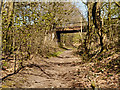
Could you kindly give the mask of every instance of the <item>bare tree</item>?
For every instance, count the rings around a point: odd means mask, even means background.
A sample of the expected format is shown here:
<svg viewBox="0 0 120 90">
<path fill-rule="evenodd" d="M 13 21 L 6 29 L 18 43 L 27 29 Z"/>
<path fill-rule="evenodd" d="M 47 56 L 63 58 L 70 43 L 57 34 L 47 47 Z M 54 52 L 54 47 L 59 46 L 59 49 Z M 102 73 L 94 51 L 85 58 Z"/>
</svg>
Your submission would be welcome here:
<svg viewBox="0 0 120 90">
<path fill-rule="evenodd" d="M 100 9 L 101 3 L 99 2 L 95 2 L 93 6 L 92 13 L 93 18 L 93 22 L 95 26 L 96 30 L 97 28 L 97 33 L 100 39 L 100 42 L 101 48 L 100 52 L 102 52 L 104 48 L 103 41 L 103 32 L 102 25 L 102 21 L 100 16 L 101 10 L 100 11 L 101 7 Z"/>
</svg>

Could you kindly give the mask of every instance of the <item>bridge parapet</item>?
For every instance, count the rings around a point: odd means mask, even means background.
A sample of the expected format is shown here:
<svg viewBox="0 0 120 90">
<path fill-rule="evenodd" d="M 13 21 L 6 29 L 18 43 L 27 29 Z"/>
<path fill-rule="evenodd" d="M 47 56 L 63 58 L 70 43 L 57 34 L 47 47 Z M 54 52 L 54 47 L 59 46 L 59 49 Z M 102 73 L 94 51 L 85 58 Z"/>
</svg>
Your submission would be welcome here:
<svg viewBox="0 0 120 90">
<path fill-rule="evenodd" d="M 85 31 L 85 27 L 87 26 L 81 26 L 83 27 L 79 26 L 70 26 L 68 27 L 58 27 L 57 26 L 56 31 L 75 31 L 73 30 L 77 31 L 75 30 L 81 31 L 82 28 L 82 31 Z"/>
</svg>

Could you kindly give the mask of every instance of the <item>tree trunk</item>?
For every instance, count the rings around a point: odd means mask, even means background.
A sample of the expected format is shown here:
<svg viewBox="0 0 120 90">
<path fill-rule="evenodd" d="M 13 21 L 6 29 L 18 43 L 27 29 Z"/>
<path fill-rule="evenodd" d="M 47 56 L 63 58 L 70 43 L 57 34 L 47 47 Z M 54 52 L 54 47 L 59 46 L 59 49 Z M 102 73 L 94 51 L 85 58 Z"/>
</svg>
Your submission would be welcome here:
<svg viewBox="0 0 120 90">
<path fill-rule="evenodd" d="M 2 3 L 4 2 L 0 1 L 0 60 L 2 60 L 2 14 L 1 16 L 2 12 Z M 2 61 L 0 61 L 0 70 L 2 67 Z M 0 82 L 0 88 L 2 84 L 2 83 L 1 79 Z"/>
<path fill-rule="evenodd" d="M 90 45 L 91 32 L 92 31 L 91 28 L 91 24 L 92 10 L 93 2 L 89 2 L 89 0 L 87 4 L 88 10 L 88 24 L 87 29 L 88 29 L 85 41 L 84 42 L 86 54 L 88 54 L 89 57 L 89 51 L 90 47 L 89 43 Z"/>
<path fill-rule="evenodd" d="M 100 7 L 101 3 L 99 2 L 95 2 L 93 6 L 92 13 L 93 18 L 93 22 L 95 26 L 96 30 L 97 28 L 97 33 L 100 39 L 100 44 L 101 48 L 100 53 L 104 50 L 103 35 L 102 24 L 102 21 L 100 16 L 101 10 L 100 12 Z"/>
</svg>

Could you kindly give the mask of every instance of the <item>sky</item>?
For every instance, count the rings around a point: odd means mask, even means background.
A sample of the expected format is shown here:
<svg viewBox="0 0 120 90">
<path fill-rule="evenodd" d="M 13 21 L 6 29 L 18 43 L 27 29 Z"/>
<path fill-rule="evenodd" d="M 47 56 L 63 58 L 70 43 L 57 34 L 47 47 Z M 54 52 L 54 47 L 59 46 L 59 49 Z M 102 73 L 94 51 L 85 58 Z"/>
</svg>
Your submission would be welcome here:
<svg viewBox="0 0 120 90">
<path fill-rule="evenodd" d="M 84 17 L 85 18 L 87 19 L 87 8 L 85 4 L 81 2 L 83 1 L 79 0 L 78 4 L 76 1 L 76 5 L 80 10 Z M 84 1 L 86 0 L 82 0 Z"/>
<path fill-rule="evenodd" d="M 86 2 L 88 0 L 61 0 L 60 1 L 64 1 L 69 2 L 70 1 L 74 3 L 75 2 L 77 7 L 79 8 L 85 18 L 87 17 L 86 10 L 87 10 L 85 6 L 82 2 L 82 1 Z M 59 0 L 37 0 L 40 1 L 59 1 Z M 17 1 L 30 1 L 28 0 L 14 0 Z M 7 1 L 15 1 L 13 0 L 4 0 Z M 38 1 L 36 0 L 29 0 L 32 1 Z"/>
</svg>

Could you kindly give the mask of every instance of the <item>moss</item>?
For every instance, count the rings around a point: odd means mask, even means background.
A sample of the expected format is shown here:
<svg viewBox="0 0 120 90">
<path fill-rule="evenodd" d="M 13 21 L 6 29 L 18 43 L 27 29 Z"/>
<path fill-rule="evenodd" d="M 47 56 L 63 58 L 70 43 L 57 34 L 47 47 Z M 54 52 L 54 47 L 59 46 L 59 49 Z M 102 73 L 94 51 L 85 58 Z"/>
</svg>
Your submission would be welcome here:
<svg viewBox="0 0 120 90">
<path fill-rule="evenodd" d="M 2 88 L 8 88 L 8 86 L 4 85 L 2 85 Z"/>
<path fill-rule="evenodd" d="M 6 80 L 4 83 L 4 85 L 2 85 L 2 88 L 5 88 L 12 87 L 15 82 L 13 81 Z"/>
</svg>

